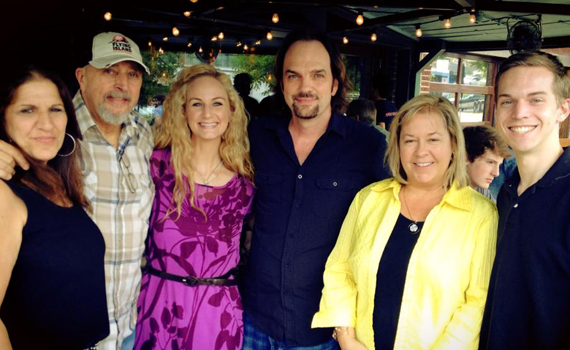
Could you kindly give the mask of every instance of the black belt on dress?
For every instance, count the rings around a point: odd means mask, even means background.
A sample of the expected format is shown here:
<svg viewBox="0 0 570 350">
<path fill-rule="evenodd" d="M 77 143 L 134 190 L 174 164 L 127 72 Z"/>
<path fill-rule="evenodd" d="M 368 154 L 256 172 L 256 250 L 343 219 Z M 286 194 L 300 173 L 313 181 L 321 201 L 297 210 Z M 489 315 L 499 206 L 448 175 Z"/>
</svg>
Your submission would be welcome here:
<svg viewBox="0 0 570 350">
<path fill-rule="evenodd" d="M 205 285 L 228 286 L 232 286 L 237 285 L 237 281 L 235 277 L 238 268 L 233 268 L 224 275 L 212 278 L 199 278 L 191 276 L 186 277 L 175 275 L 155 269 L 147 264 L 144 269 L 147 273 L 161 278 L 170 280 L 182 283 L 188 286 Z M 231 276 L 234 276 L 234 279 L 227 279 Z"/>
</svg>

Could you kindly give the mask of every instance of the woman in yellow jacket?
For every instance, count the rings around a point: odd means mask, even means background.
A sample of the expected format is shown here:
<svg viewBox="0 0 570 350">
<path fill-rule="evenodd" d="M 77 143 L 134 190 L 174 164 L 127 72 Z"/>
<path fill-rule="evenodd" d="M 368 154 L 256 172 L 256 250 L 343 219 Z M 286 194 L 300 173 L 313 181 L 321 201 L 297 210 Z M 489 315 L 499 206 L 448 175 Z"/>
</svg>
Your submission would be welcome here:
<svg viewBox="0 0 570 350">
<path fill-rule="evenodd" d="M 407 102 L 393 119 L 386 159 L 395 177 L 371 185 L 360 191 L 355 198 L 344 222 L 337 243 L 327 262 L 324 277 L 324 287 L 319 312 L 314 315 L 312 327 L 335 327 L 335 335 L 342 349 L 476 349 L 496 244 L 497 210 L 492 202 L 469 187 L 466 172 L 466 154 L 463 136 L 456 110 L 446 99 L 429 95 L 421 95 Z"/>
</svg>

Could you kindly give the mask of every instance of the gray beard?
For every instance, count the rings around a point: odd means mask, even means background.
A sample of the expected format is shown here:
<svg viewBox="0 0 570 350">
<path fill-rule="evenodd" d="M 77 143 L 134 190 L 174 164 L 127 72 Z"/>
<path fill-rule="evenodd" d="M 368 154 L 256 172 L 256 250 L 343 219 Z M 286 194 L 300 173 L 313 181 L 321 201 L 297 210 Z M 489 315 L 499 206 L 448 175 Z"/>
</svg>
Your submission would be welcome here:
<svg viewBox="0 0 570 350">
<path fill-rule="evenodd" d="M 108 124 L 113 125 L 120 125 L 127 122 L 130 114 L 130 111 L 124 113 L 116 114 L 113 113 L 108 110 L 102 105 L 101 105 L 97 107 L 97 112 L 99 116 L 102 120 Z"/>
<path fill-rule="evenodd" d="M 319 110 L 319 106 L 317 104 L 314 108 L 310 109 L 303 109 L 296 105 L 298 104 L 293 103 L 293 109 L 294 115 L 301 119 L 311 119 L 315 118 L 318 114 Z"/>
</svg>

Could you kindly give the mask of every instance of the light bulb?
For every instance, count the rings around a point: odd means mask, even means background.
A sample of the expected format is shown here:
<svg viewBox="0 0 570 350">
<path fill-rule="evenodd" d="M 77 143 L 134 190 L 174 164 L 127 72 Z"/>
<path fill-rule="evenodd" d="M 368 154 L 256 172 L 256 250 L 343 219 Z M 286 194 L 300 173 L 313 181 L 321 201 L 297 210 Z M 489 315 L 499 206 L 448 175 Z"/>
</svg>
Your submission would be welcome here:
<svg viewBox="0 0 570 350">
<path fill-rule="evenodd" d="M 238 47 L 242 46 L 242 42 L 240 41 L 239 40 L 236 44 L 236 47 Z"/>
<path fill-rule="evenodd" d="M 221 40 L 225 39 L 223 38 L 225 37 L 223 32 L 221 31 L 218 35 L 218 39 Z"/>
<path fill-rule="evenodd" d="M 158 52 L 160 53 L 158 54 L 163 54 L 164 52 L 165 51 L 161 48 L 159 48 Z"/>
<path fill-rule="evenodd" d="M 184 14 L 184 16 L 189 17 L 191 16 L 192 11 L 186 11 L 182 14 Z"/>
<path fill-rule="evenodd" d="M 193 3 L 197 3 L 199 1 L 197 0 L 189 0 Z"/>
<path fill-rule="evenodd" d="M 469 22 L 473 24 L 474 23 L 475 23 L 477 19 L 476 20 L 476 16 L 475 12 L 471 12 L 469 20 Z"/>
<path fill-rule="evenodd" d="M 107 21 L 110 21 L 112 18 L 112 14 L 110 12 L 106 12 L 104 15 L 104 19 Z"/>
<path fill-rule="evenodd" d="M 268 31 L 266 36 L 267 40 L 271 40 L 273 39 L 273 35 L 272 35 L 271 31 Z"/>
<path fill-rule="evenodd" d="M 260 45 L 261 44 L 261 40 L 257 40 L 254 44 L 255 45 Z"/>
<path fill-rule="evenodd" d="M 376 33 L 372 33 L 371 36 L 371 40 L 372 42 L 376 42 L 377 40 L 377 35 Z"/>
<path fill-rule="evenodd" d="M 192 45 L 192 43 L 190 42 L 188 42 L 187 47 L 191 47 Z"/>
<path fill-rule="evenodd" d="M 173 27 L 172 29 L 172 33 L 175 37 L 179 35 L 180 33 L 179 29 L 177 27 Z"/>
<path fill-rule="evenodd" d="M 362 25 L 364 22 L 364 18 L 362 14 L 360 13 L 359 13 L 356 19 L 356 23 L 359 25 Z"/>
<path fill-rule="evenodd" d="M 152 45 L 152 43 L 149 39 L 148 44 L 148 46 L 151 47 Z"/>
<path fill-rule="evenodd" d="M 347 37 L 345 35 L 342 40 L 343 40 L 343 44 L 348 44 L 349 41 Z"/>
<path fill-rule="evenodd" d="M 168 37 L 164 36 L 166 37 L 163 37 L 163 41 L 168 41 Z"/>
<path fill-rule="evenodd" d="M 272 22 L 276 24 L 277 23 L 279 22 L 279 15 L 276 13 L 274 13 L 272 17 Z"/>
<path fill-rule="evenodd" d="M 243 48 L 246 52 L 249 48 L 247 44 L 245 44 Z"/>
<path fill-rule="evenodd" d="M 444 21 L 444 27 L 447 29 L 451 28 L 451 19 L 449 18 L 445 18 Z"/>
<path fill-rule="evenodd" d="M 211 41 L 217 41 L 218 39 L 218 37 L 214 35 L 213 37 L 212 35 Z"/>
<path fill-rule="evenodd" d="M 423 33 L 421 28 L 420 25 L 416 25 L 416 27 L 415 34 L 417 38 L 418 38 L 422 37 Z"/>
<path fill-rule="evenodd" d="M 203 51 L 202 47 L 200 47 L 198 51 L 200 53 L 204 52 Z"/>
</svg>

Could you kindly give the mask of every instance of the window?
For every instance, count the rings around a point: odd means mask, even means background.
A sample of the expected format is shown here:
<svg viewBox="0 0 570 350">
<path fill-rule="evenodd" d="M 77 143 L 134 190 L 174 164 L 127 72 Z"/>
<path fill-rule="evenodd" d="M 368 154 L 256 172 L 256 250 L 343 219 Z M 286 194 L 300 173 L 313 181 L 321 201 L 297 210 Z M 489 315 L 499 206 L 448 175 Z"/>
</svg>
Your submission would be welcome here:
<svg viewBox="0 0 570 350">
<path fill-rule="evenodd" d="M 491 113 L 493 105 L 495 63 L 489 59 L 478 57 L 447 53 L 434 61 L 422 73 L 421 93 L 429 93 L 433 95 L 445 97 L 456 106 L 459 112 L 460 121 L 465 123 L 491 121 Z"/>
</svg>

